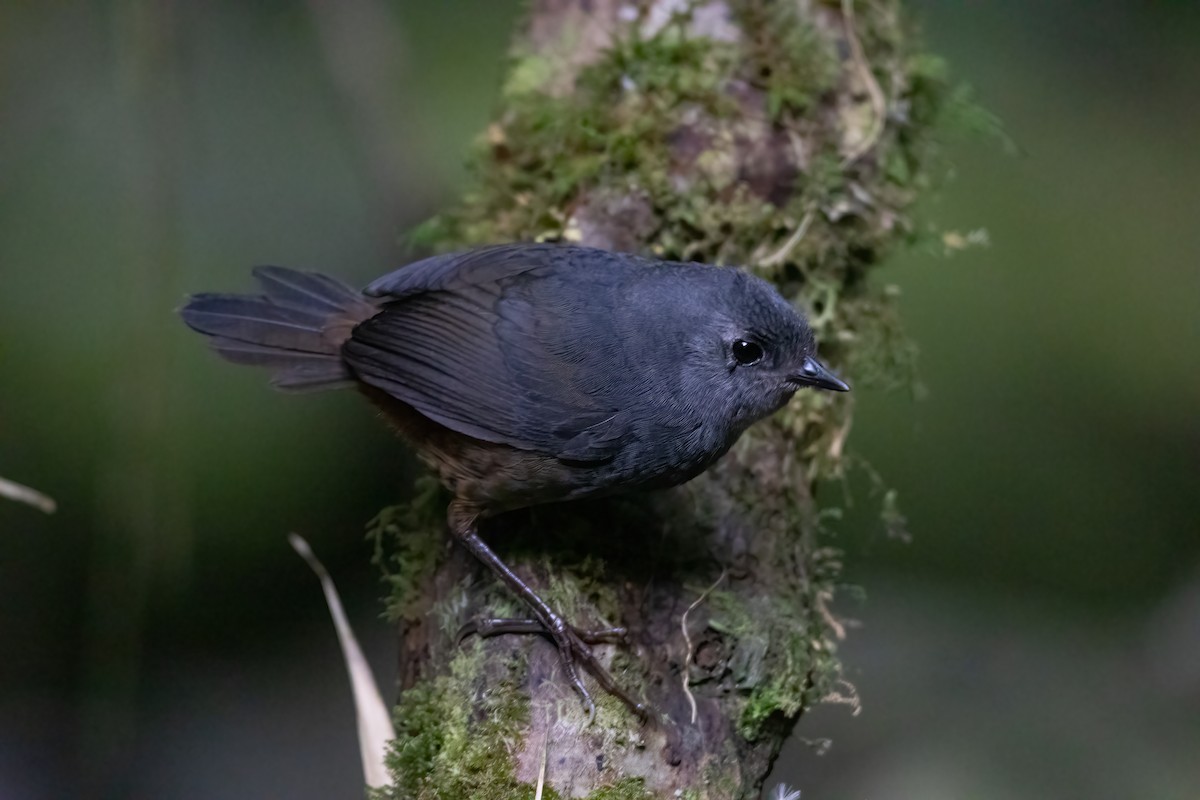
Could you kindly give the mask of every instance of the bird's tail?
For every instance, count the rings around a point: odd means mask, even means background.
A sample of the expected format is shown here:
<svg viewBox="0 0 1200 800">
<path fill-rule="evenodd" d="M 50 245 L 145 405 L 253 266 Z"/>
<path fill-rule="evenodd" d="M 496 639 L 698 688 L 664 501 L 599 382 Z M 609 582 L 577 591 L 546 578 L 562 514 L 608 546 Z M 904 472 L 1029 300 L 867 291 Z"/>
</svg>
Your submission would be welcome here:
<svg viewBox="0 0 1200 800">
<path fill-rule="evenodd" d="M 341 347 L 356 325 L 378 312 L 378 303 L 354 289 L 324 275 L 270 266 L 256 268 L 253 273 L 265 291 L 264 295 L 206 294 L 192 295 L 179 311 L 185 323 L 206 337 L 211 347 L 230 362 L 267 367 L 272 373 L 272 384 L 283 390 L 298 392 L 332 388 L 349 385 L 353 379 L 341 356 Z"/>
</svg>

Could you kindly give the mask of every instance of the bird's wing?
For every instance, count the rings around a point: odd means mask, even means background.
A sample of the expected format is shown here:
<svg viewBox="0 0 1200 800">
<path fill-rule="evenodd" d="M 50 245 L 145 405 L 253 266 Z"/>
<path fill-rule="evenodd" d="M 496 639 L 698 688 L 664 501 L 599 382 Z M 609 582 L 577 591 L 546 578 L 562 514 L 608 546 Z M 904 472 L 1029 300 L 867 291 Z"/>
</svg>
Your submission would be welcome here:
<svg viewBox="0 0 1200 800">
<path fill-rule="evenodd" d="M 497 245 L 470 251 L 433 256 L 400 268 L 375 280 L 363 290 L 365 295 L 395 300 L 430 291 L 451 291 L 474 285 L 484 286 L 531 271 L 547 267 L 558 247 L 545 244 L 517 244 Z"/>
<path fill-rule="evenodd" d="M 594 392 L 593 365 L 579 363 L 576 347 L 562 347 L 562 340 L 572 338 L 572 311 L 580 302 L 563 296 L 563 287 L 550 270 L 553 248 L 534 246 L 506 246 L 425 260 L 378 280 L 366 292 L 386 299 L 380 313 L 357 327 L 343 349 L 343 357 L 359 378 L 410 405 L 437 423 L 470 437 L 552 455 L 569 461 L 592 462 L 610 460 L 621 444 L 625 415 Z M 557 284 L 553 303 L 545 301 L 547 283 Z M 575 288 L 585 296 L 589 288 Z"/>
</svg>

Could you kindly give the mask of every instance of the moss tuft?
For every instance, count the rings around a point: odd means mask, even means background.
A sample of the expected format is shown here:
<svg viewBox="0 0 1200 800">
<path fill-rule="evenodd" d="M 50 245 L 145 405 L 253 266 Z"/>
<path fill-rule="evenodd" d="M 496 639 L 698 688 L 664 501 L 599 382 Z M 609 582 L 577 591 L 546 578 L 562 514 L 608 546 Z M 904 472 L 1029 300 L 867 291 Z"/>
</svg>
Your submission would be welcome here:
<svg viewBox="0 0 1200 800">
<path fill-rule="evenodd" d="M 367 525 L 368 537 L 375 543 L 374 563 L 382 569 L 389 592 L 385 605 L 385 618 L 392 622 L 406 621 L 415 622 L 426 613 L 422 604 L 427 579 L 432 573 L 447 542 L 445 531 L 446 510 L 449 498 L 433 475 L 425 475 L 417 480 L 412 500 L 405 504 L 385 508 Z"/>
<path fill-rule="evenodd" d="M 750 594 L 718 590 L 709 595 L 712 612 L 708 627 L 725 637 L 726 667 L 733 687 L 740 690 L 742 707 L 738 724 L 739 733 L 749 741 L 757 740 L 772 717 L 792 718 L 808 706 L 832 694 L 841 674 L 832 632 L 823 611 L 826 598 L 830 597 L 841 567 L 839 551 L 824 546 L 804 555 L 806 564 L 799 565 L 807 579 L 786 585 L 777 584 L 774 594 Z"/>
<path fill-rule="evenodd" d="M 761 88 L 766 93 L 766 107 L 771 120 L 778 121 L 796 117 L 815 107 L 823 96 L 835 89 L 840 78 L 841 68 L 830 41 L 820 35 L 810 22 L 801 16 L 798 4 L 764 2 L 751 0 L 731 4 L 740 28 L 748 33 L 744 47 L 745 59 L 742 73 L 751 85 Z"/>
<path fill-rule="evenodd" d="M 399 800 L 427 800 L 474 797 L 530 800 L 534 789 L 516 780 L 512 748 L 529 715 L 528 703 L 523 690 L 524 667 L 520 659 L 507 662 L 508 674 L 497 677 L 485 675 L 484 647 L 478 641 L 459 649 L 451 660 L 448 672 L 404 692 L 395 711 L 397 737 L 387 756 L 387 763 L 395 784 L 377 796 Z M 553 790 L 543 793 L 544 798 L 558 798 Z"/>
</svg>

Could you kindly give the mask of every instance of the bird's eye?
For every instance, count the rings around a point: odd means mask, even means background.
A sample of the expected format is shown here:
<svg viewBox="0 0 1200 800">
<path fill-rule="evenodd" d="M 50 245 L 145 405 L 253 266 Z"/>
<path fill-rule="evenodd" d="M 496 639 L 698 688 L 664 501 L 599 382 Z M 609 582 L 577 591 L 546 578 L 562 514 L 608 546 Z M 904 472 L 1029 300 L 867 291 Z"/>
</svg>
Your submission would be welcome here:
<svg viewBox="0 0 1200 800">
<path fill-rule="evenodd" d="M 738 340 L 733 343 L 732 352 L 735 359 L 741 366 L 750 366 L 758 363 L 763 357 L 764 353 L 762 347 L 756 343 L 744 340 Z"/>
</svg>

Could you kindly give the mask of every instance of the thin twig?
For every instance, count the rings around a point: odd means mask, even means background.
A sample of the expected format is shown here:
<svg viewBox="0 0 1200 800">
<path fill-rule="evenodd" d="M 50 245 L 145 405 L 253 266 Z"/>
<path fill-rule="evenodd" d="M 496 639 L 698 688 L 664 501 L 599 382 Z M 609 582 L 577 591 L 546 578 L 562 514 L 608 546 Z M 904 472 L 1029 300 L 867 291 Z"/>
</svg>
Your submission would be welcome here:
<svg viewBox="0 0 1200 800">
<path fill-rule="evenodd" d="M 850 707 L 852 716 L 858 716 L 861 712 L 862 706 L 857 687 L 845 678 L 839 677 L 834 686 L 841 686 L 846 690 L 844 693 L 835 689 L 831 690 L 828 694 L 821 698 L 819 702 L 835 705 L 845 705 Z"/>
<path fill-rule="evenodd" d="M 844 640 L 846 636 L 846 625 L 831 612 L 828 607 L 828 602 L 833 599 L 833 594 L 831 590 L 817 591 L 815 598 L 815 605 L 819 615 L 826 624 L 832 631 L 837 640 Z"/>
<path fill-rule="evenodd" d="M 805 236 L 814 216 L 812 208 L 805 214 L 796 230 L 788 240 L 774 253 L 764 259 L 759 263 L 764 267 L 771 267 L 783 262 L 791 253 Z"/>
<path fill-rule="evenodd" d="M 873 148 L 882 134 L 886 112 L 886 98 L 872 72 L 856 32 L 853 8 L 853 0 L 842 0 L 842 8 L 847 38 L 851 53 L 870 98 L 873 112 L 872 125 L 864 139 L 841 163 L 844 168 L 861 157 Z"/>
<path fill-rule="evenodd" d="M 724 568 L 716 581 L 709 587 L 686 609 L 681 618 L 681 629 L 685 642 L 686 650 L 682 681 L 682 687 L 691 708 L 691 723 L 695 724 L 697 716 L 697 706 L 693 694 L 690 689 L 690 667 L 692 663 L 692 642 L 687 630 L 687 620 L 688 614 L 702 603 L 707 597 L 726 577 L 726 572 Z"/>
<path fill-rule="evenodd" d="M 29 487 L 5 479 L 0 477 L 0 496 L 35 507 L 47 514 L 53 514 L 57 508 L 56 502 L 48 496 Z"/>
</svg>

